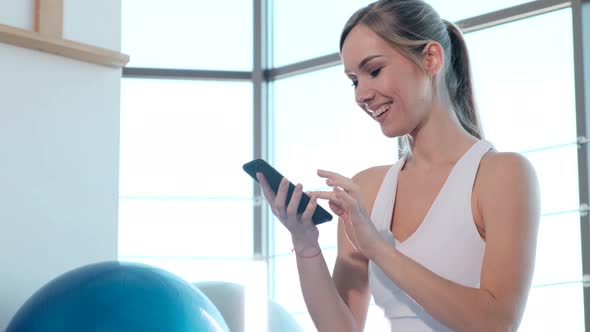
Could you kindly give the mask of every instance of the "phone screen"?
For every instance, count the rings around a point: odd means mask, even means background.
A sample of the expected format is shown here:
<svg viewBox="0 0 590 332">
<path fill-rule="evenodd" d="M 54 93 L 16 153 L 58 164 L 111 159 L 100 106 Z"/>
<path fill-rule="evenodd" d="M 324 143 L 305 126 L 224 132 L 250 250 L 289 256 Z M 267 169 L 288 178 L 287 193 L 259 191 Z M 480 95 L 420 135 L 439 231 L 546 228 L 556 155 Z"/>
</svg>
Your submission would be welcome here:
<svg viewBox="0 0 590 332">
<path fill-rule="evenodd" d="M 262 159 L 255 159 L 243 165 L 243 169 L 247 173 L 257 182 L 256 173 L 262 173 L 265 177 L 271 188 L 276 195 L 281 181 L 283 177 L 280 173 L 269 164 Z M 317 205 L 316 209 L 312 217 L 312 220 L 315 225 L 332 220 L 332 215 L 321 206 Z M 303 193 L 298 208 L 298 213 L 303 213 L 311 199 L 307 194 Z M 289 182 L 289 186 L 286 200 L 288 204 L 295 188 L 293 183 Z"/>
</svg>

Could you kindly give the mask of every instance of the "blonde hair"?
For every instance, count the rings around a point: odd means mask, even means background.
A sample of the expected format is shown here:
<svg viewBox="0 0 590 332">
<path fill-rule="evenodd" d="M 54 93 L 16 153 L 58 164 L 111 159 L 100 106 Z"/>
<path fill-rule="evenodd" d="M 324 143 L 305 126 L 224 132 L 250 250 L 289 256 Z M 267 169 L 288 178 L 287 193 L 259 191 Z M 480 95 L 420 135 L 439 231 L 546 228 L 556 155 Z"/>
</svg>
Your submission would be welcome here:
<svg viewBox="0 0 590 332">
<path fill-rule="evenodd" d="M 444 82 L 457 118 L 464 129 L 472 135 L 479 139 L 483 137 L 475 105 L 468 51 L 461 31 L 454 23 L 441 19 L 438 13 L 426 2 L 419 0 L 380 0 L 360 9 L 350 17 L 343 29 L 340 39 L 340 52 L 347 36 L 354 27 L 360 24 L 364 25 L 372 30 L 407 58 L 423 69 L 420 56 L 426 44 L 431 41 L 437 41 L 444 49 L 445 65 L 443 71 L 445 78 Z"/>
</svg>

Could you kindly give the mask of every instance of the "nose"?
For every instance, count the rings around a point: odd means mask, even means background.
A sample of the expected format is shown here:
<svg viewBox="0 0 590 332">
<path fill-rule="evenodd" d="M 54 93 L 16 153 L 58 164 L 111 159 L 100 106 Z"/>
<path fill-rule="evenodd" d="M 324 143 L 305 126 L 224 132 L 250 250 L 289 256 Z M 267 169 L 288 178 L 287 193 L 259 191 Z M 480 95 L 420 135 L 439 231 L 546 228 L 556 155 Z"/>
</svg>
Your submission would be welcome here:
<svg viewBox="0 0 590 332">
<path fill-rule="evenodd" d="M 364 108 L 367 105 L 371 103 L 375 96 L 375 91 L 369 87 L 366 86 L 366 84 L 361 84 L 359 82 L 355 91 L 355 98 L 358 105 Z"/>
</svg>

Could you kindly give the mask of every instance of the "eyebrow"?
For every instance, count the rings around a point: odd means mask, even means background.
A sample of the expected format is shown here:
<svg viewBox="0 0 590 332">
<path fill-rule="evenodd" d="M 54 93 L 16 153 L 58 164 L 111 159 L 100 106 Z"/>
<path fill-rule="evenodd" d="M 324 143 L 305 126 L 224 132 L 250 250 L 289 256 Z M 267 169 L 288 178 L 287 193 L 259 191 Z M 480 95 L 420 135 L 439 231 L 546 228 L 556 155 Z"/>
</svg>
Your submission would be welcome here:
<svg viewBox="0 0 590 332">
<path fill-rule="evenodd" d="M 364 67 L 368 62 L 376 58 L 381 57 L 383 56 L 381 55 L 371 55 L 364 58 L 364 59 L 359 62 L 358 67 L 360 69 Z M 349 71 L 345 71 L 346 75 L 347 74 L 351 73 Z"/>
</svg>

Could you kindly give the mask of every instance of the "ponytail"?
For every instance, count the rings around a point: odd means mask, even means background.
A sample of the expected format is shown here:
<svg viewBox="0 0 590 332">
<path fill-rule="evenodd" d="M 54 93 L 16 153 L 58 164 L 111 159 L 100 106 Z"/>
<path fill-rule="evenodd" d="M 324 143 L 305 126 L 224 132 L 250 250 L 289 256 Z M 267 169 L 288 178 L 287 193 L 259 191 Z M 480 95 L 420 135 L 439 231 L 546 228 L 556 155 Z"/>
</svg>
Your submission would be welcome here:
<svg viewBox="0 0 590 332">
<path fill-rule="evenodd" d="M 449 36 L 451 45 L 450 62 L 446 76 L 446 82 L 450 97 L 458 119 L 463 127 L 472 135 L 482 140 L 483 135 L 476 109 L 473 90 L 472 77 L 467 47 L 461 31 L 456 25 L 449 21 L 443 20 Z"/>
</svg>

